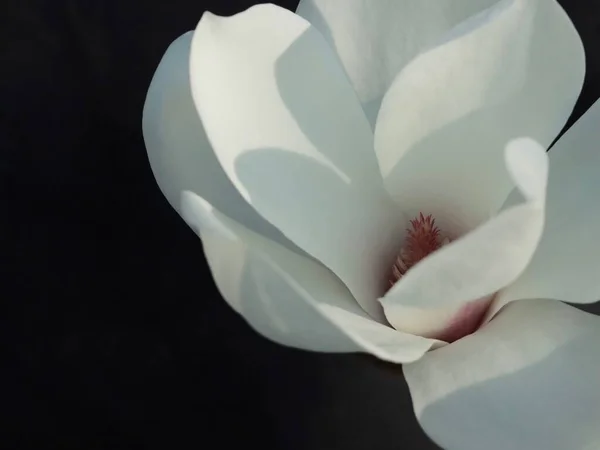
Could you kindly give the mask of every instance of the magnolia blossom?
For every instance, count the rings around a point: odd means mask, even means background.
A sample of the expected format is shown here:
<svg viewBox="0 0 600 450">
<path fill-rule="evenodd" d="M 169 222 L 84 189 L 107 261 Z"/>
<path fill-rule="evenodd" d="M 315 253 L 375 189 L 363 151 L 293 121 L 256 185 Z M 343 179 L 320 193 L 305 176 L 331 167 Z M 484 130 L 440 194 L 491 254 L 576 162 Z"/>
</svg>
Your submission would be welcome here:
<svg viewBox="0 0 600 450">
<path fill-rule="evenodd" d="M 366 352 L 393 363 L 402 363 L 418 419 L 426 432 L 444 448 L 460 450 L 587 450 L 600 448 L 600 319 L 560 302 L 591 303 L 600 298 L 599 254 L 600 102 L 594 106 L 546 153 L 568 118 L 580 91 L 585 73 L 582 43 L 568 17 L 555 0 L 370 0 L 301 0 L 296 14 L 273 5 L 258 5 L 228 19 L 205 12 L 196 30 L 179 37 L 167 50 L 152 81 L 144 107 L 143 132 L 153 172 L 165 197 L 202 239 L 205 255 L 221 295 L 257 332 L 284 345 L 324 352 Z"/>
</svg>

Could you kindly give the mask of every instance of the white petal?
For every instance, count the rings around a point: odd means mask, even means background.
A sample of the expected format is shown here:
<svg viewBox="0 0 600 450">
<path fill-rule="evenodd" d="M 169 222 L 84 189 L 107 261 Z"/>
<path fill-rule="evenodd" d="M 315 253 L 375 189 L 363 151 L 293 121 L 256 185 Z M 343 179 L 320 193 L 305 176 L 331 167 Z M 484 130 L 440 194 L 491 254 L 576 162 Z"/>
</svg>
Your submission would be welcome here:
<svg viewBox="0 0 600 450">
<path fill-rule="evenodd" d="M 527 266 L 539 241 L 543 228 L 545 191 L 548 172 L 548 162 L 545 150 L 534 141 L 523 138 L 511 142 L 506 149 L 506 167 L 526 199 L 526 201 L 503 211 L 480 227 L 428 256 L 408 272 L 381 300 L 387 318 L 396 329 L 427 336 L 437 336 L 445 330 L 458 311 L 468 303 L 493 294 L 516 279 Z"/>
<path fill-rule="evenodd" d="M 496 0 L 437 0 L 433 1 L 413 0 L 381 0 L 370 2 L 362 0 L 301 0 L 296 12 L 304 17 L 316 27 L 336 50 L 372 124 L 374 125 L 383 96 L 400 70 L 418 53 L 431 46 L 452 27 L 474 14 L 492 5 Z"/>
<path fill-rule="evenodd" d="M 600 441 L 600 390 L 598 386 L 600 371 L 600 318 L 552 300 L 526 300 L 511 304 L 491 322 L 474 334 L 452 344 L 429 353 L 415 363 L 404 366 L 403 370 L 410 389 L 414 408 L 419 421 L 430 437 L 446 450 L 590 450 L 598 448 Z"/>
<path fill-rule="evenodd" d="M 222 215 L 201 198 L 190 192 L 185 192 L 182 201 L 184 217 L 192 227 L 199 230 L 207 259 L 216 282 L 223 296 L 234 309 L 243 316 L 256 331 L 279 343 L 308 350 L 338 352 L 366 352 L 388 361 L 397 363 L 416 360 L 438 342 L 402 333 L 375 321 L 360 308 L 346 288 L 331 272 L 310 258 L 299 255 L 249 230 Z"/>
<path fill-rule="evenodd" d="M 259 5 L 230 18 L 221 18 L 207 13 L 202 18 L 194 36 L 191 59 L 192 91 L 196 106 L 205 125 L 209 138 L 226 173 L 247 201 L 297 245 L 318 259 L 341 278 L 364 308 L 375 317 L 384 318 L 376 299 L 381 292 L 383 268 L 393 257 L 392 244 L 403 224 L 383 186 L 372 147 L 372 132 L 353 91 L 333 52 L 317 31 L 301 17 L 273 5 Z"/>
<path fill-rule="evenodd" d="M 472 227 L 486 220 L 492 212 L 497 211 L 514 185 L 502 167 L 502 150 L 508 141 L 520 136 L 529 136 L 547 148 L 563 127 L 570 114 L 581 89 L 585 72 L 583 47 L 574 27 L 560 6 L 553 0 L 503 0 L 486 12 L 471 18 L 454 29 L 442 44 L 418 56 L 399 74 L 383 101 L 375 132 L 375 147 L 388 191 L 410 215 L 425 211 L 441 216 L 451 215 Z"/>
<path fill-rule="evenodd" d="M 513 300 L 528 298 L 549 298 L 578 303 L 591 303 L 600 300 L 600 241 L 597 234 L 600 229 L 600 209 L 598 205 L 598 194 L 600 190 L 600 102 L 596 102 L 584 115 L 553 147 L 549 153 L 550 166 L 545 229 L 538 247 L 528 268 L 515 283 L 502 292 L 498 300 L 497 308 Z"/>
<path fill-rule="evenodd" d="M 151 167 L 158 184 L 166 198 L 174 209 L 181 213 L 180 200 L 182 191 L 189 190 L 200 194 L 225 214 L 255 231 L 292 247 L 279 231 L 260 216 L 242 197 L 224 173 L 208 141 L 192 99 L 189 75 L 189 58 L 193 32 L 188 32 L 177 39 L 170 45 L 157 68 L 148 91 L 144 107 L 142 124 L 144 139 Z"/>
</svg>

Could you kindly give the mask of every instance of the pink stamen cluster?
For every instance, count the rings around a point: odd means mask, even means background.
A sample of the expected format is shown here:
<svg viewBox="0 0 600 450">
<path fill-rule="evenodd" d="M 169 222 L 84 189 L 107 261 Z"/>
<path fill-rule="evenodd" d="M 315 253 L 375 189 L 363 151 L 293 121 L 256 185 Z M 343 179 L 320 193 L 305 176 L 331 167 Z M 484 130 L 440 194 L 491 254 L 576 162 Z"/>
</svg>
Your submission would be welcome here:
<svg viewBox="0 0 600 450">
<path fill-rule="evenodd" d="M 440 230 L 435 224 L 435 219 L 430 215 L 425 216 L 421 212 L 418 217 L 410 221 L 410 226 L 407 230 L 405 241 L 392 267 L 392 273 L 390 281 L 392 286 L 405 275 L 408 270 L 424 258 L 440 248 L 450 240 L 442 239 L 440 235 Z"/>
</svg>

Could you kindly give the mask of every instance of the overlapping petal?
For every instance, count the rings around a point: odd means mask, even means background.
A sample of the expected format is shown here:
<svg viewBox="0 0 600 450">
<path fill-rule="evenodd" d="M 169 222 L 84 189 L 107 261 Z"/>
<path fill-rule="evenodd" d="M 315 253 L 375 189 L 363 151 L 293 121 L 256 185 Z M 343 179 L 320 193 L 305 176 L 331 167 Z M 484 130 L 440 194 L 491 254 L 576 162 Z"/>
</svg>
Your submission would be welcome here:
<svg viewBox="0 0 600 450">
<path fill-rule="evenodd" d="M 592 303 L 600 300 L 600 282 L 599 271 L 600 245 L 597 234 L 600 227 L 600 211 L 598 200 L 600 189 L 600 102 L 597 101 L 553 147 L 549 153 L 550 166 L 545 229 L 539 245 L 529 266 L 516 282 L 501 293 L 496 304 L 496 309 L 513 300 L 529 298 L 549 298 L 578 303 Z"/>
<path fill-rule="evenodd" d="M 273 5 L 259 5 L 230 18 L 220 18 L 208 13 L 204 15 L 194 35 L 191 52 L 191 81 L 194 100 L 216 154 L 225 172 L 242 195 L 259 213 L 278 228 L 293 242 L 327 266 L 346 284 L 362 306 L 374 317 L 384 319 L 376 299 L 381 292 L 384 267 L 393 257 L 395 241 L 403 223 L 383 187 L 372 145 L 372 131 L 353 90 L 333 51 L 318 32 L 303 18 Z"/>
<path fill-rule="evenodd" d="M 516 449 L 539 450 L 590 450 L 596 448 L 600 439 L 600 391 L 597 384 L 600 371 L 600 319 L 559 302 L 548 300 L 526 300 L 510 304 L 491 322 L 474 334 L 452 344 L 429 353 L 420 360 L 403 368 L 410 389 L 415 411 L 419 421 L 430 437 L 446 450 L 512 450 Z"/>
<path fill-rule="evenodd" d="M 395 328 L 421 335 L 436 336 L 443 332 L 460 309 L 468 303 L 491 295 L 515 280 L 526 268 L 537 246 L 543 229 L 548 163 L 545 149 L 531 139 L 523 138 L 511 142 L 506 149 L 506 168 L 525 199 L 522 203 L 506 209 L 481 226 L 425 258 L 409 271 L 381 300 L 387 318 Z"/>
<path fill-rule="evenodd" d="M 173 208 L 181 214 L 180 197 L 183 190 L 189 190 L 202 196 L 226 215 L 253 230 L 292 248 L 293 246 L 278 230 L 259 215 L 242 197 L 226 176 L 212 149 L 192 100 L 189 73 L 189 59 L 193 32 L 188 32 L 177 39 L 169 46 L 156 70 L 149 88 L 144 106 L 142 125 L 144 139 L 151 167 L 158 184 L 163 193 Z"/>
<path fill-rule="evenodd" d="M 413 215 L 421 211 L 442 216 L 451 215 L 471 227 L 483 222 L 500 207 L 514 185 L 503 169 L 502 150 L 509 140 L 522 136 L 531 137 L 547 148 L 561 130 L 569 116 L 581 89 L 585 72 L 583 47 L 576 31 L 568 17 L 555 0 L 502 0 L 484 12 L 470 18 L 452 30 L 443 42 L 418 56 L 401 71 L 384 98 L 375 130 L 375 147 L 388 191 L 409 214 Z"/>
<path fill-rule="evenodd" d="M 397 363 L 415 361 L 438 342 L 432 340 L 399 332 L 375 321 L 358 305 L 343 283 L 328 270 L 310 258 L 296 253 L 251 231 L 221 214 L 202 198 L 190 192 L 185 192 L 182 199 L 183 217 L 201 236 L 206 257 L 217 285 L 226 300 L 256 331 L 281 344 L 316 351 L 343 352 L 366 352 L 388 361 Z"/>
<path fill-rule="evenodd" d="M 492 5 L 496 0 L 438 0 L 434 1 L 412 0 L 378 0 L 374 1 L 354 0 L 301 0 L 296 11 L 318 29 L 336 51 L 357 93 L 370 122 L 374 126 L 382 99 L 399 71 L 414 57 L 420 52 L 432 46 L 454 26 L 471 16 Z"/>
</svg>

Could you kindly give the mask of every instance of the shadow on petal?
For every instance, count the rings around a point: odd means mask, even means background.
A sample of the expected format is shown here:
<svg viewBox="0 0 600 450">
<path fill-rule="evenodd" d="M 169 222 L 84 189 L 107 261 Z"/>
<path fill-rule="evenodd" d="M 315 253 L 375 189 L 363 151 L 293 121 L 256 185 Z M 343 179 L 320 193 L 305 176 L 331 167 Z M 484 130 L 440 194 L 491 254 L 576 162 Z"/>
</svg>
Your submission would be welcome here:
<svg viewBox="0 0 600 450">
<path fill-rule="evenodd" d="M 590 355 L 598 355 L 598 342 L 577 340 L 557 350 L 543 360 L 522 370 L 457 391 L 425 408 L 421 414 L 420 420 L 426 429 L 436 430 L 430 434 L 437 442 L 445 444 L 449 449 L 479 450 L 483 448 L 490 449 L 542 449 L 546 450 L 583 449 L 590 443 L 590 434 L 596 431 L 597 422 L 590 423 L 590 411 L 597 411 L 600 407 L 600 391 L 597 384 L 576 387 L 581 381 L 579 374 L 583 372 L 598 374 L 598 366 L 590 362 Z M 559 424 L 568 424 L 569 433 Z M 465 446 L 467 439 L 471 444 Z"/>
<path fill-rule="evenodd" d="M 373 145 L 373 135 L 355 92 L 348 86 L 347 79 L 338 57 L 333 50 L 325 52 L 313 52 L 316 45 L 325 45 L 320 42 L 322 38 L 315 29 L 310 28 L 297 38 L 276 61 L 275 70 L 278 91 L 286 107 L 303 134 L 311 143 L 316 151 L 350 179 L 365 183 L 370 190 L 374 184 L 384 190 Z M 299 63 L 311 62 L 311 70 L 301 70 Z M 324 120 L 319 111 L 332 112 Z M 360 133 L 354 133 L 351 127 L 360 127 Z M 340 79 L 339 83 L 332 83 L 331 79 Z M 323 95 L 323 87 L 327 88 L 326 95 Z M 356 136 L 360 136 L 360 140 L 356 141 Z M 338 129 L 338 133 L 331 132 Z"/>
<path fill-rule="evenodd" d="M 348 286 L 353 293 L 360 292 L 361 300 L 371 302 L 373 307 L 380 308 L 377 298 L 386 287 L 387 273 L 396 250 L 393 241 L 385 254 L 371 243 L 377 228 L 370 229 L 371 233 L 364 231 L 365 213 L 352 202 L 339 201 L 345 198 L 360 198 L 364 194 L 357 185 L 318 161 L 286 150 L 271 148 L 253 150 L 245 153 L 236 160 L 236 172 L 250 198 L 250 203 L 258 209 L 266 208 L 284 215 L 288 230 L 310 237 L 311 244 L 302 246 L 310 254 L 315 254 L 315 246 L 328 246 L 327 254 L 333 255 L 335 267 L 330 267 Z M 345 254 L 351 255 L 351 260 L 339 258 L 335 249 L 345 249 Z M 326 265 L 331 265 L 331 261 L 320 261 Z"/>
<path fill-rule="evenodd" d="M 578 311 L 558 302 L 547 300 L 525 300 L 510 306 L 479 332 L 456 343 L 430 353 L 422 361 L 403 367 L 410 387 L 416 414 L 425 431 L 439 444 L 448 449 L 475 450 L 487 449 L 494 450 L 524 449 L 535 450 L 593 449 L 600 439 L 598 425 L 600 418 L 600 390 L 598 384 L 600 369 L 600 355 L 598 318 Z"/>
</svg>

